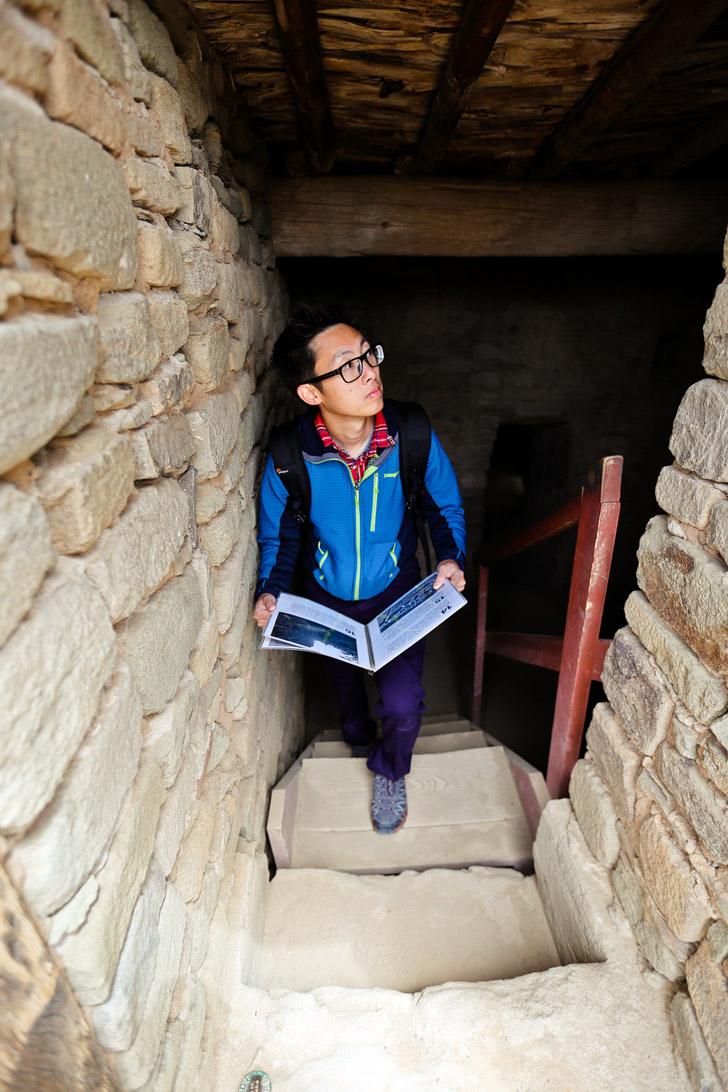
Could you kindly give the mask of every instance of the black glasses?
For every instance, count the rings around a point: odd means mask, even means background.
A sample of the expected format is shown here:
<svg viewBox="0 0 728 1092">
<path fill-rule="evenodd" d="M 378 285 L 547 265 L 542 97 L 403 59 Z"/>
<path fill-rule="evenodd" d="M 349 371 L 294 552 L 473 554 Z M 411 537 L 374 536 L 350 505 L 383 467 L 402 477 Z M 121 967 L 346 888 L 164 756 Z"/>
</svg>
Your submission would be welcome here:
<svg viewBox="0 0 728 1092">
<path fill-rule="evenodd" d="M 351 359 L 333 371 L 311 378 L 308 382 L 314 383 L 338 375 L 347 383 L 351 383 L 357 380 L 362 374 L 365 361 L 371 368 L 378 368 L 384 358 L 384 352 L 381 345 L 375 345 L 360 356 Z"/>
</svg>

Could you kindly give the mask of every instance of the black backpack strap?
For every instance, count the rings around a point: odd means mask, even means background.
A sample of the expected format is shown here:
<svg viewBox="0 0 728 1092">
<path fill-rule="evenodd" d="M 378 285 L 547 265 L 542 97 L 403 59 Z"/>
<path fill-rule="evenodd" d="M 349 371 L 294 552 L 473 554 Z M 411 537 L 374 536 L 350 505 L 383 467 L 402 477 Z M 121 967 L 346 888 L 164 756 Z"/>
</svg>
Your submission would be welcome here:
<svg viewBox="0 0 728 1092">
<path fill-rule="evenodd" d="M 269 442 L 269 451 L 277 473 L 289 493 L 287 509 L 292 517 L 301 524 L 305 523 L 309 516 L 311 500 L 310 481 L 301 449 L 299 434 L 299 428 L 302 418 L 298 416 L 285 424 L 277 427 L 272 431 Z"/>
<path fill-rule="evenodd" d="M 393 402 L 398 428 L 398 436 L 400 451 L 400 475 L 407 509 L 412 510 L 418 535 L 423 547 L 427 571 L 431 570 L 431 555 L 425 530 L 422 497 L 431 442 L 431 425 L 426 411 L 418 403 L 400 402 Z"/>
</svg>

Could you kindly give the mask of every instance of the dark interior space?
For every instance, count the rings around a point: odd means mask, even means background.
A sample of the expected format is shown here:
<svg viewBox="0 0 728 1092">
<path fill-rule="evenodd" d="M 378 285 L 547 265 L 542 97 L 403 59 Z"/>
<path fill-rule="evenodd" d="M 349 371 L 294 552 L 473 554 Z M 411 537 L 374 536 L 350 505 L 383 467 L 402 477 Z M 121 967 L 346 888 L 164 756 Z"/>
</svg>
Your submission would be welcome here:
<svg viewBox="0 0 728 1092">
<path fill-rule="evenodd" d="M 544 259 L 289 259 L 278 262 L 294 307 L 297 302 L 339 301 L 370 338 L 384 345 L 383 380 L 389 397 L 422 401 L 458 473 L 468 521 L 468 607 L 429 639 L 426 673 L 429 713 L 469 712 L 475 618 L 476 571 L 473 559 L 484 543 L 502 536 L 509 526 L 542 514 L 554 499 L 575 489 L 590 467 L 607 454 L 623 454 L 622 510 L 601 634 L 610 637 L 623 623 L 623 603 L 635 585 L 635 552 L 646 523 L 657 510 L 653 490 L 660 468 L 672 460 L 668 447 L 672 418 L 687 387 L 702 377 L 702 324 L 720 274 L 719 256 L 681 256 Z M 575 535 L 569 532 L 493 569 L 489 601 L 489 627 L 524 632 L 563 633 Z M 545 767 L 556 686 L 555 672 L 486 656 L 483 727 L 541 768 Z M 325 666 L 309 657 L 309 728 L 331 726 L 336 716 L 325 682 Z M 601 686 L 592 686 L 592 703 L 602 699 Z"/>
</svg>

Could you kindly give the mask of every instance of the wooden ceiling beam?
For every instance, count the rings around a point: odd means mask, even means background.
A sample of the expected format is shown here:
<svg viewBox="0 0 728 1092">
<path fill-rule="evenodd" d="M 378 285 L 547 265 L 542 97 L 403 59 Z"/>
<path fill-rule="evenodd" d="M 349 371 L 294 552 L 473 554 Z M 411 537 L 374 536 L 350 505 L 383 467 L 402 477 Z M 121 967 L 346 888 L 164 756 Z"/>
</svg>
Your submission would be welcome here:
<svg viewBox="0 0 728 1092">
<path fill-rule="evenodd" d="M 672 143 L 654 158 L 651 172 L 660 177 L 673 175 L 691 164 L 699 161 L 712 152 L 728 144 L 728 108 L 723 110 Z"/>
<path fill-rule="evenodd" d="M 321 174 L 331 171 L 335 159 L 334 126 L 321 48 L 320 36 L 316 12 L 316 0 L 274 0 L 274 9 L 279 35 L 283 60 L 288 78 L 302 135 L 313 169 Z"/>
<path fill-rule="evenodd" d="M 382 176 L 349 176 L 300 179 L 272 179 L 266 196 L 271 210 L 274 249 L 279 257 L 323 256 L 346 257 L 373 255 L 475 257 L 498 256 L 530 256 L 621 255 L 721 252 L 728 214 L 723 182 L 663 181 L 560 183 L 473 181 L 459 179 Z"/>
<path fill-rule="evenodd" d="M 536 152 L 531 171 L 532 178 L 554 178 L 604 132 L 634 97 L 662 72 L 667 65 L 682 54 L 716 19 L 728 6 L 728 0 L 702 0 L 692 3 L 681 0 L 663 0 L 652 16 L 635 31 L 582 98 Z"/>
<path fill-rule="evenodd" d="M 439 166 L 491 51 L 516 0 L 468 0 L 436 95 L 429 115 L 412 169 L 416 173 L 432 173 Z"/>
</svg>

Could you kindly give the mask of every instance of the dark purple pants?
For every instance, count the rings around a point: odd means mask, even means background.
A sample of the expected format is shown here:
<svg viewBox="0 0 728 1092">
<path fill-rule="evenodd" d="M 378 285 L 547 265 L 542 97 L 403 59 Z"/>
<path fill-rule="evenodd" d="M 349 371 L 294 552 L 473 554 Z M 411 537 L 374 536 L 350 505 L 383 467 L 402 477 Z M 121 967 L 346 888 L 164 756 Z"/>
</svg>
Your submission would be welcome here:
<svg viewBox="0 0 728 1092">
<path fill-rule="evenodd" d="M 364 670 L 348 663 L 326 658 L 340 712 L 342 734 L 345 741 L 353 746 L 374 743 L 367 762 L 369 769 L 393 779 L 401 778 L 410 771 L 412 751 L 420 729 L 425 693 L 422 684 L 425 644 L 424 637 L 374 674 L 380 697 L 374 712 L 381 722 L 382 740 L 375 742 L 375 727 L 369 716 Z M 419 569 L 415 561 L 397 576 L 386 590 L 373 598 L 361 601 L 344 601 L 332 596 L 311 580 L 305 580 L 304 594 L 314 601 L 337 611 L 354 620 L 366 624 L 420 580 Z"/>
</svg>

